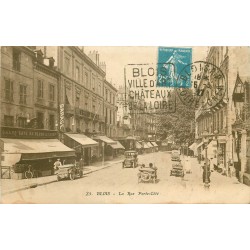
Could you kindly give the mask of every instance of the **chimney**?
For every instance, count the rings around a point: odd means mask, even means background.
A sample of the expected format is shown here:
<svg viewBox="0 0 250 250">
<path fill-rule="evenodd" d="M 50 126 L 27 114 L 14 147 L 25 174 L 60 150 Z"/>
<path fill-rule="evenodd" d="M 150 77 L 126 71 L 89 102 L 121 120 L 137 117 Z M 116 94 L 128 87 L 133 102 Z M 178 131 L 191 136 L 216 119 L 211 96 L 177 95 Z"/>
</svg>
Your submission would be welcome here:
<svg viewBox="0 0 250 250">
<path fill-rule="evenodd" d="M 100 62 L 99 68 L 100 67 L 106 74 L 106 66 L 105 62 Z"/>
<path fill-rule="evenodd" d="M 43 54 L 41 50 L 36 50 L 35 52 L 34 50 L 36 58 L 39 63 L 43 63 L 43 58 L 44 60 L 43 55 Z"/>
<path fill-rule="evenodd" d="M 53 68 L 54 66 L 55 61 L 53 57 L 50 57 L 49 60 L 49 67 Z"/>
</svg>

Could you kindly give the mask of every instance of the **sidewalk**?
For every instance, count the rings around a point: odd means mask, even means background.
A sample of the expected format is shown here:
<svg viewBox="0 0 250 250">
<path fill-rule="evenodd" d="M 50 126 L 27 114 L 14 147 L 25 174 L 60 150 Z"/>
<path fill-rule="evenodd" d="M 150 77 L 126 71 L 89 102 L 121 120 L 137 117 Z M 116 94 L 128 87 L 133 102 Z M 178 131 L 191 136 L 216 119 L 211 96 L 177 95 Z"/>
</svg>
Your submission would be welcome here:
<svg viewBox="0 0 250 250">
<path fill-rule="evenodd" d="M 2 195 L 11 193 L 31 188 L 35 188 L 35 187 L 52 183 L 57 181 L 57 179 L 56 175 L 51 175 L 53 176 L 39 177 L 40 178 L 26 179 L 17 180 L 9 179 L 2 179 L 0 180 L 1 184 L 0 189 L 0 194 L 3 194 Z M 98 162 L 91 164 L 93 165 L 85 166 L 82 174 L 86 175 L 109 167 L 115 164 L 123 162 L 124 156 L 122 156 L 114 159 L 110 161 L 105 161 L 103 166 L 102 162 Z"/>
<path fill-rule="evenodd" d="M 223 184 L 243 184 L 238 181 L 236 177 L 229 177 L 221 174 L 216 171 L 212 171 L 210 177 L 211 181 L 210 185 L 217 185 L 221 186 Z M 202 182 L 202 172 L 203 174 L 202 166 L 204 163 L 204 161 L 201 162 L 201 164 L 199 164 L 197 158 L 191 158 L 190 156 L 189 160 L 191 164 L 192 168 L 192 181 L 196 181 L 200 179 L 201 184 Z M 183 158 L 182 159 L 183 161 Z"/>
<path fill-rule="evenodd" d="M 228 177 L 221 174 L 216 171 L 212 172 L 210 177 L 211 183 L 210 181 L 210 186 L 208 189 L 204 188 L 204 184 L 202 179 L 202 175 L 203 171 L 200 164 L 204 163 L 199 164 L 196 158 L 189 158 L 192 168 L 192 174 L 185 174 L 184 181 L 186 189 L 190 192 L 186 194 L 189 198 L 188 202 L 201 203 L 217 203 L 215 204 L 231 203 L 235 204 L 236 203 L 250 203 L 250 190 L 249 186 L 239 182 L 236 177 Z"/>
</svg>

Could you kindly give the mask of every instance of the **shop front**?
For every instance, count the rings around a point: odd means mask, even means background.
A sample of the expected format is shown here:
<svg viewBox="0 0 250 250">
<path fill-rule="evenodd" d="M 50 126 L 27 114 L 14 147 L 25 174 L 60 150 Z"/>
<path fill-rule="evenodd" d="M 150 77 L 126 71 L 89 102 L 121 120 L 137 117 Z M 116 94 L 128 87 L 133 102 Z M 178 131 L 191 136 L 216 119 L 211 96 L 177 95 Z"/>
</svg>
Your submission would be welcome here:
<svg viewBox="0 0 250 250">
<path fill-rule="evenodd" d="M 21 179 L 25 177 L 25 172 L 30 169 L 32 173 L 36 173 L 36 177 L 52 175 L 54 171 L 53 169 L 54 163 L 59 157 L 62 163 L 65 159 L 75 159 L 75 151 L 67 147 L 57 139 L 53 138 L 57 136 L 57 132 L 44 130 L 30 129 L 10 128 L 4 127 L 2 130 L 2 138 L 0 138 L 1 143 L 3 146 L 3 151 L 1 155 L 1 174 L 2 178 L 6 178 Z"/>
<path fill-rule="evenodd" d="M 95 161 L 96 152 L 97 152 L 98 143 L 92 139 L 83 134 L 75 133 L 64 133 L 64 144 L 73 149 L 76 151 L 76 160 L 78 161 L 82 158 L 84 161 L 84 165 L 88 165 L 92 162 Z"/>
<path fill-rule="evenodd" d="M 99 136 L 94 136 L 93 138 L 99 146 L 98 149 L 98 154 L 100 157 L 101 160 L 102 156 L 102 155 L 104 151 L 104 156 L 105 160 L 112 160 L 114 156 L 115 145 L 117 145 L 117 142 L 111 139 L 106 136 L 102 135 L 97 135 Z"/>
<path fill-rule="evenodd" d="M 121 145 L 122 144 L 118 141 L 114 141 L 117 143 L 115 144 L 110 144 L 110 145 L 113 149 L 113 156 L 114 158 L 120 156 L 120 155 L 124 155 L 125 147 Z"/>
</svg>

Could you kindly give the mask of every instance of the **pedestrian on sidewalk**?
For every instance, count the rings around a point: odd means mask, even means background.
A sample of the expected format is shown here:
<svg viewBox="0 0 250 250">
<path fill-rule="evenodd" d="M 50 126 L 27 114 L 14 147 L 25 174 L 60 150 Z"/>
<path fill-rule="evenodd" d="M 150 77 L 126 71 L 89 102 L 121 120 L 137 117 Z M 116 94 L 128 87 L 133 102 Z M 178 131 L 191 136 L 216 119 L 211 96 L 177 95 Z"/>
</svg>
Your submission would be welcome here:
<svg viewBox="0 0 250 250">
<path fill-rule="evenodd" d="M 56 162 L 54 164 L 54 168 L 56 172 L 62 165 L 62 164 L 59 158 L 58 158 Z"/>
<path fill-rule="evenodd" d="M 228 161 L 228 175 L 229 177 L 233 177 L 234 175 L 234 171 L 235 173 L 233 161 L 234 160 L 230 159 Z"/>
<path fill-rule="evenodd" d="M 192 173 L 191 166 L 191 164 L 189 160 L 189 156 L 188 159 L 187 157 L 184 163 L 184 169 L 185 173 Z"/>
<path fill-rule="evenodd" d="M 202 174 L 203 178 L 203 183 L 205 183 L 206 179 L 207 176 L 208 182 L 209 184 L 210 182 L 210 177 L 211 173 L 210 168 L 210 162 L 208 159 L 208 165 L 206 168 L 206 162 L 204 162 L 204 164 L 202 168 L 203 168 L 203 176 Z"/>
</svg>

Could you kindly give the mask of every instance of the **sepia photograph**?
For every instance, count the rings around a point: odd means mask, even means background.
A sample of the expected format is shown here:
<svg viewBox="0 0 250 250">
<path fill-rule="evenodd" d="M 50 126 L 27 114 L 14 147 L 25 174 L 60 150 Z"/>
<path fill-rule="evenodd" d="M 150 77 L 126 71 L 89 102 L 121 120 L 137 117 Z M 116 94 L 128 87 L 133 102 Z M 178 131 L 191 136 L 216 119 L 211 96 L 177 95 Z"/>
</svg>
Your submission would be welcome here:
<svg viewBox="0 0 250 250">
<path fill-rule="evenodd" d="M 220 204 L 230 203 L 245 204 L 250 203 L 250 47 L 238 46 L 171 46 L 51 46 L 1 46 L 1 68 L 0 109 L 1 115 L 0 138 L 1 168 L 1 202 L 7 204 L 11 203 L 38 204 L 128 204 L 132 203 L 167 204 Z"/>
</svg>

